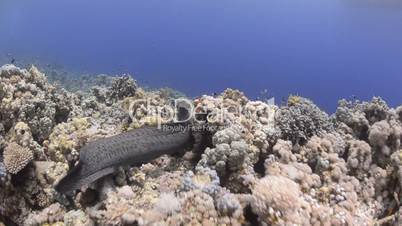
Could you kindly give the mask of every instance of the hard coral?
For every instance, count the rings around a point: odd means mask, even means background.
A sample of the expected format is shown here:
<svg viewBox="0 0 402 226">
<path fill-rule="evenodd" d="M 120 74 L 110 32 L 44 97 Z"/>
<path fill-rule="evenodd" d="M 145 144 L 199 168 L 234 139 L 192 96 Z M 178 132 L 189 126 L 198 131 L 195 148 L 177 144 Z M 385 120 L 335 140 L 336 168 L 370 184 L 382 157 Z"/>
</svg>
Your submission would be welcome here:
<svg viewBox="0 0 402 226">
<path fill-rule="evenodd" d="M 225 193 L 223 194 L 218 196 L 217 200 L 216 201 L 216 208 L 221 216 L 225 216 L 232 217 L 236 219 L 238 219 L 242 217 L 243 211 L 242 207 L 239 201 L 235 195 L 231 193 Z"/>
<path fill-rule="evenodd" d="M 92 87 L 91 92 L 96 98 L 96 100 L 109 106 L 110 106 L 119 101 L 127 97 L 131 97 L 135 96 L 136 92 L 138 91 L 138 87 L 136 81 L 129 75 L 124 75 L 122 76 L 113 78 L 110 85 L 106 84 L 102 86 L 98 86 Z"/>
<path fill-rule="evenodd" d="M 215 170 L 212 170 L 208 168 L 198 167 L 197 172 L 195 175 L 192 171 L 188 171 L 184 176 L 183 182 L 182 185 L 183 190 L 187 191 L 196 190 L 200 190 L 208 194 L 213 195 L 217 194 L 218 191 L 219 193 L 220 187 L 220 181 L 218 176 Z"/>
<path fill-rule="evenodd" d="M 375 146 L 384 147 L 386 144 L 390 135 L 391 135 L 392 131 L 390 127 L 390 126 L 386 120 L 382 120 L 382 121 L 377 122 L 372 125 L 369 131 L 369 135 L 368 139 L 369 139 L 371 145 Z"/>
<path fill-rule="evenodd" d="M 183 223 L 188 225 L 192 224 L 193 225 L 198 224 L 216 225 L 218 222 L 218 214 L 215 208 L 214 201 L 212 197 L 204 193 L 199 190 L 193 190 L 183 194 L 182 203 L 182 211 L 181 213 L 185 219 Z"/>
<path fill-rule="evenodd" d="M 319 135 L 325 132 L 333 132 L 333 126 L 327 114 L 319 109 L 313 102 L 307 99 L 299 97 L 296 102 L 292 100 L 296 98 L 290 98 L 291 101 L 288 104 L 288 106 L 281 107 L 277 112 L 275 117 L 275 121 L 276 125 L 282 133 L 282 138 L 290 140 L 294 143 L 305 142 L 311 137 L 315 135 Z"/>
<path fill-rule="evenodd" d="M 63 221 L 64 213 L 65 215 L 66 211 L 64 207 L 57 203 L 55 203 L 46 208 L 38 213 L 34 213 L 30 214 L 26 220 L 25 219 L 24 225 L 31 226 L 42 225 L 46 224 L 59 222 Z"/>
<path fill-rule="evenodd" d="M 14 142 L 20 145 L 25 148 L 29 149 L 34 153 L 34 157 L 38 160 L 42 160 L 46 159 L 46 156 L 45 156 L 43 147 L 37 142 L 33 139 L 32 133 L 30 128 L 26 123 L 22 122 L 17 122 L 14 127 L 9 132 L 8 137 L 7 137 L 9 142 Z"/>
<path fill-rule="evenodd" d="M 4 164 L 7 171 L 12 174 L 16 174 L 27 166 L 33 159 L 33 154 L 30 150 L 19 145 L 15 143 L 11 143 L 9 144 L 8 144 L 4 151 Z"/>
<path fill-rule="evenodd" d="M 268 225 L 274 224 L 275 225 L 285 225 L 296 224 L 301 225 L 307 219 L 299 212 L 304 211 L 301 209 L 302 205 L 301 192 L 299 187 L 296 183 L 285 177 L 279 176 L 266 176 L 258 181 L 253 190 L 253 198 L 251 204 L 252 209 L 261 219 L 261 221 Z"/>
<path fill-rule="evenodd" d="M 88 215 L 83 212 L 85 211 L 79 210 L 71 210 L 64 215 L 64 225 L 67 226 L 91 226 L 95 225 L 93 221 L 90 219 Z"/>
<path fill-rule="evenodd" d="M 366 142 L 362 141 L 351 141 L 349 144 L 348 151 L 348 155 L 347 164 L 350 171 L 350 172 L 358 178 L 363 179 L 365 174 L 369 171 L 372 161 L 372 155 L 371 148 Z"/>
<path fill-rule="evenodd" d="M 369 102 L 363 102 L 361 106 L 362 110 L 365 114 L 366 118 L 368 119 L 371 124 L 382 120 L 387 119 L 386 118 L 388 114 L 389 108 L 386 102 L 380 97 L 373 97 L 373 99 Z"/>
<path fill-rule="evenodd" d="M 216 169 L 218 173 L 222 176 L 226 175 L 226 173 L 237 171 L 243 168 L 243 163 L 246 161 L 247 153 L 249 153 L 249 146 L 242 138 L 242 128 L 239 126 L 232 126 L 225 129 L 217 132 L 214 136 L 213 141 L 216 147 L 213 149 L 207 148 L 204 153 L 200 162 L 199 161 L 199 165 L 206 167 L 211 167 L 212 169 Z"/>
<path fill-rule="evenodd" d="M 175 195 L 171 193 L 163 193 L 155 205 L 155 211 L 156 211 L 163 214 L 167 216 L 180 212 L 181 208 L 181 205 L 179 201 Z"/>
<path fill-rule="evenodd" d="M 109 91 L 108 95 L 111 100 L 121 100 L 126 97 L 134 96 L 136 92 L 138 87 L 136 81 L 132 79 L 133 78 L 129 75 L 124 75 L 126 76 L 119 77 L 114 80 Z"/>
<path fill-rule="evenodd" d="M 87 141 L 89 135 L 87 129 L 91 126 L 87 118 L 74 118 L 71 122 L 58 124 L 54 129 L 52 133 L 49 138 L 48 148 L 47 152 L 51 160 L 58 162 L 66 162 L 77 161 L 79 153 L 78 152 L 79 148 L 83 143 Z"/>
<path fill-rule="evenodd" d="M 402 106 L 400 106 L 396 109 L 396 113 L 400 122 L 402 123 Z"/>
<path fill-rule="evenodd" d="M 349 129 L 348 133 L 350 133 L 354 136 L 359 139 L 367 139 L 369 127 L 373 124 L 380 121 L 384 120 L 388 117 L 390 109 L 384 100 L 378 97 L 374 97 L 370 102 L 348 101 L 344 99 L 339 101 L 339 105 L 335 114 L 336 123 L 338 127 L 342 127 L 342 124 L 347 126 Z"/>
<path fill-rule="evenodd" d="M 68 225 L 293 225 L 369 225 L 383 222 L 400 221 L 401 211 L 399 207 L 402 179 L 402 106 L 392 110 L 380 97 L 367 102 L 341 100 L 335 114 L 331 118 L 309 100 L 298 96 L 289 96 L 288 106 L 279 107 L 263 101 L 250 101 L 241 91 L 228 89 L 224 93 L 212 96 L 205 95 L 194 100 L 197 113 L 207 118 L 206 122 L 191 122 L 192 127 L 200 126 L 208 131 L 194 132 L 197 141 L 206 141 L 183 156 L 163 156 L 140 167 L 121 167 L 115 173 L 93 184 L 73 197 L 74 204 L 68 212 L 57 200 L 64 203 L 53 187 L 78 160 L 80 147 L 89 141 L 116 134 L 145 125 L 155 125 L 158 121 L 157 109 L 170 103 L 174 94 L 167 90 L 153 91 L 141 89 L 132 78 L 103 76 L 82 78 L 75 81 L 77 87 L 84 90 L 72 93 L 51 85 L 44 74 L 34 67 L 26 71 L 9 64 L 0 68 L 0 201 L 0 215 L 19 225 L 41 224 Z M 22 163 L 18 163 L 11 171 L 20 173 L 13 175 L 7 169 L 5 159 L 18 153 L 26 153 L 20 155 Z M 33 166 L 20 171 L 26 163 L 33 158 Z M 93 84 L 97 87 L 88 92 Z M 138 101 L 149 98 L 150 102 Z M 63 83 L 70 77 L 64 76 Z"/>
<path fill-rule="evenodd" d="M 34 66 L 29 71 L 10 65 L 6 65 L 0 68 L 0 83 L 2 84 L 1 91 L 2 100 L 0 104 L 0 116 L 7 132 L 17 121 L 21 121 L 27 123 L 31 129 L 33 137 L 37 141 L 42 141 L 47 138 L 52 128 L 57 121 L 56 118 L 60 118 L 59 116 L 63 115 L 63 121 L 67 116 L 71 107 L 71 101 L 66 101 L 62 104 L 59 99 L 70 99 L 71 97 L 64 93 L 57 90 L 52 86 L 46 82 L 44 75 L 39 72 Z M 63 113 L 58 106 L 64 106 Z"/>
</svg>

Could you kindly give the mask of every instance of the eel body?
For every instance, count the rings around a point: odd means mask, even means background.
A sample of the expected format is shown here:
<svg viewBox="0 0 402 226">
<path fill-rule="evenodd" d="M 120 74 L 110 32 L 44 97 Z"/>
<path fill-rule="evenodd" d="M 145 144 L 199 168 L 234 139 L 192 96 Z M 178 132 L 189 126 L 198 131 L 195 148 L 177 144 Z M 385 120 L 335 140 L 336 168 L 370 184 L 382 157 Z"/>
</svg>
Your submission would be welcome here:
<svg viewBox="0 0 402 226">
<path fill-rule="evenodd" d="M 194 138 L 189 128 L 184 130 L 166 129 L 159 129 L 155 127 L 144 127 L 111 137 L 105 138 L 90 142 L 81 148 L 79 162 L 55 187 L 57 191 L 69 196 L 74 194 L 75 190 L 79 190 L 83 186 L 88 185 L 106 175 L 113 173 L 116 167 L 126 165 L 139 165 L 165 154 L 172 154 L 183 151 L 190 147 L 194 144 Z"/>
<path fill-rule="evenodd" d="M 2 178 L 6 176 L 7 175 L 6 168 L 5 169 L 3 154 L 0 154 L 0 178 Z"/>
</svg>

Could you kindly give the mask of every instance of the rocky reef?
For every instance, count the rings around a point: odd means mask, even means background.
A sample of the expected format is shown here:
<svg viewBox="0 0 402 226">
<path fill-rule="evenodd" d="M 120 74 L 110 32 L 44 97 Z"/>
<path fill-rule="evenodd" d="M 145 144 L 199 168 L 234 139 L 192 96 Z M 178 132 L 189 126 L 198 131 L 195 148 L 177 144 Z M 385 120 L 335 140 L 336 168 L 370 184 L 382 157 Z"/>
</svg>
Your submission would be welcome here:
<svg viewBox="0 0 402 226">
<path fill-rule="evenodd" d="M 147 125 L 156 125 L 160 119 L 160 112 L 151 109 L 162 109 L 175 96 L 165 90 L 143 90 L 131 76 L 103 77 L 92 87 L 82 91 L 68 91 L 47 81 L 47 76 L 34 67 L 23 69 L 10 65 L 0 67 L 0 225 L 402 225 L 402 146 L 402 106 L 392 109 L 382 98 L 374 97 L 370 102 L 341 100 L 335 113 L 329 116 L 310 100 L 297 96 L 290 96 L 286 105 L 282 106 L 271 105 L 265 102 L 250 100 L 240 91 L 229 89 L 216 96 L 202 96 L 191 100 L 195 111 L 208 116 L 202 128 L 208 131 L 199 138 L 208 141 L 205 146 L 197 147 L 181 156 L 163 156 L 140 166 L 123 166 L 114 173 L 79 191 L 71 199 L 55 192 L 54 186 L 79 160 L 80 148 L 90 141 L 118 134 Z"/>
</svg>

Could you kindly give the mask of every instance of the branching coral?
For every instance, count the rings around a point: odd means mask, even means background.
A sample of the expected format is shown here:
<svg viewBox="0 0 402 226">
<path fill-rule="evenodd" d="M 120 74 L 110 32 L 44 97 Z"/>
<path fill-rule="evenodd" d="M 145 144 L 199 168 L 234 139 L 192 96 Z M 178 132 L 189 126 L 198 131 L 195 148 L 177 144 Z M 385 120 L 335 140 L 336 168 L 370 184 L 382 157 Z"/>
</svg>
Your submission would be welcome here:
<svg viewBox="0 0 402 226">
<path fill-rule="evenodd" d="M 198 190 L 194 190 L 183 194 L 182 207 L 182 213 L 187 219 L 185 224 L 217 224 L 218 213 L 217 212 L 214 205 L 214 201 L 212 197 Z"/>
<path fill-rule="evenodd" d="M 372 161 L 372 155 L 371 148 L 366 142 L 362 141 L 351 141 L 348 148 L 348 155 L 347 164 L 350 172 L 357 177 L 357 178 L 362 179 L 364 178 L 364 174 L 366 174 L 370 168 Z"/>
<path fill-rule="evenodd" d="M 277 112 L 275 119 L 276 126 L 279 128 L 282 133 L 282 138 L 290 140 L 294 143 L 305 142 L 312 136 L 321 134 L 325 132 L 333 132 L 333 127 L 328 115 L 322 111 L 314 104 L 310 100 L 300 97 L 295 97 L 291 96 L 288 101 L 288 105 L 280 108 Z"/>
<path fill-rule="evenodd" d="M 402 123 L 402 106 L 400 106 L 396 109 L 396 113 L 398 118 L 401 123 Z"/>
<path fill-rule="evenodd" d="M 66 212 L 64 207 L 57 203 L 55 203 L 38 213 L 34 213 L 29 215 L 27 219 L 25 220 L 24 225 L 30 226 L 41 225 L 48 223 L 54 223 L 62 221 L 65 213 Z"/>
<path fill-rule="evenodd" d="M 135 95 L 137 91 L 138 87 L 136 81 L 129 75 L 122 75 L 124 76 L 113 78 L 110 85 L 111 86 L 96 86 L 91 89 L 91 90 L 97 101 L 104 103 L 108 106 L 110 106 L 114 104 L 114 103 L 127 97 L 131 97 Z"/>
<path fill-rule="evenodd" d="M 0 104 L 0 115 L 6 129 L 12 128 L 17 121 L 21 121 L 27 123 L 31 129 L 33 137 L 38 141 L 42 141 L 47 138 L 53 126 L 60 120 L 65 120 L 68 115 L 71 108 L 72 107 L 70 101 L 63 101 L 72 98 L 66 94 L 59 91 L 46 82 L 46 78 L 33 66 L 29 71 L 20 69 L 12 65 L 6 65 L 0 68 L 0 81 L 2 85 L 2 100 Z"/>
<path fill-rule="evenodd" d="M 234 217 L 232 218 L 238 219 L 242 216 L 243 212 L 242 206 L 241 205 L 239 201 L 234 194 L 228 193 L 224 193 L 224 194 L 220 196 L 219 195 L 217 200 L 216 201 L 216 207 L 220 215 L 223 216 Z"/>
<path fill-rule="evenodd" d="M 93 221 L 89 218 L 90 217 L 83 212 L 85 211 L 79 210 L 71 210 L 64 215 L 64 219 L 63 222 L 65 226 L 91 226 L 95 225 Z"/>
<path fill-rule="evenodd" d="M 369 102 L 363 102 L 361 105 L 362 110 L 365 114 L 365 116 L 371 124 L 382 120 L 387 119 L 386 118 L 388 114 L 389 108 L 387 104 L 382 98 L 378 97 L 373 97 L 373 99 Z"/>
<path fill-rule="evenodd" d="M 344 99 L 339 101 L 339 105 L 335 114 L 336 124 L 342 129 L 342 125 L 346 125 L 347 128 L 349 128 L 346 132 L 351 134 L 359 139 L 367 139 L 369 127 L 373 124 L 380 121 L 385 120 L 389 114 L 389 108 L 385 102 L 385 101 L 378 97 L 374 97 L 370 102 L 348 101 Z"/>
<path fill-rule="evenodd" d="M 192 171 L 188 171 L 185 175 L 183 179 L 183 183 L 182 185 L 183 189 L 187 191 L 194 190 L 200 190 L 206 193 L 211 195 L 215 195 L 219 190 L 220 181 L 216 171 L 206 168 L 199 167 L 196 174 L 195 175 Z"/>
<path fill-rule="evenodd" d="M 249 148 L 246 142 L 242 138 L 242 128 L 239 126 L 233 126 L 226 129 L 219 131 L 214 135 L 213 140 L 216 148 L 212 149 L 207 148 L 204 153 L 200 162 L 199 165 L 213 167 L 211 168 L 216 169 L 219 174 L 224 175 L 228 172 L 238 171 L 244 167 L 243 164 L 247 155 Z"/>
<path fill-rule="evenodd" d="M 201 159 L 198 163 L 198 166 L 214 169 L 218 174 L 221 180 L 221 183 L 234 192 L 238 192 L 248 190 L 247 183 L 244 181 L 246 176 L 255 175 L 253 167 L 259 159 L 260 150 L 256 147 L 250 144 L 243 138 L 245 134 L 245 129 L 239 125 L 233 125 L 229 127 L 219 131 L 213 136 L 213 142 L 215 146 L 214 148 L 207 148 L 202 155 Z"/>
<path fill-rule="evenodd" d="M 399 151 L 394 153 L 393 153 L 391 157 L 392 165 L 394 169 L 393 172 L 394 173 L 396 178 L 398 179 L 400 186 L 402 186 L 402 150 Z"/>
<path fill-rule="evenodd" d="M 121 100 L 125 98 L 125 97 L 129 97 L 134 96 L 136 92 L 138 87 L 136 81 L 132 79 L 133 78 L 129 75 L 125 75 L 114 80 L 108 93 L 109 98 L 112 100 Z"/>
<path fill-rule="evenodd" d="M 392 132 L 392 130 L 390 127 L 390 126 L 387 121 L 383 120 L 378 122 L 377 122 L 372 125 L 369 132 L 369 136 L 368 138 L 371 144 L 374 146 L 384 147 L 387 143 L 388 139 Z"/>
</svg>

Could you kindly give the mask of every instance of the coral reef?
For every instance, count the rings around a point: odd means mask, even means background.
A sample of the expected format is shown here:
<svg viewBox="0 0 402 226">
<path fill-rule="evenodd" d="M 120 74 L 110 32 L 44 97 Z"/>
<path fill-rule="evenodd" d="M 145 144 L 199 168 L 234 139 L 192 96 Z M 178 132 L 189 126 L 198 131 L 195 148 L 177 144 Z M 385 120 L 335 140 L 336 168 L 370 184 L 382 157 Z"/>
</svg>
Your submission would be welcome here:
<svg viewBox="0 0 402 226">
<path fill-rule="evenodd" d="M 290 96 L 285 106 L 276 106 L 260 101 L 249 100 L 241 91 L 229 89 L 215 96 L 204 95 L 193 100 L 197 120 L 190 121 L 195 136 L 206 144 L 196 146 L 183 155 L 163 156 L 139 166 L 121 166 L 115 173 L 82 188 L 70 200 L 55 191 L 54 187 L 79 161 L 81 148 L 91 141 L 119 134 L 146 125 L 155 125 L 170 113 L 161 109 L 172 102 L 171 98 L 178 95 L 170 90 L 146 90 L 138 86 L 135 80 L 126 75 L 115 77 L 101 76 L 76 79 L 77 89 L 65 90 L 47 80 L 66 82 L 67 78 L 57 79 L 55 74 L 49 76 L 42 73 L 34 66 L 27 70 L 10 65 L 0 67 L 0 220 L 0 224 L 33 225 L 400 225 L 402 221 L 402 145 L 402 106 L 393 109 L 381 98 L 375 97 L 370 101 L 339 101 L 337 111 L 331 116 L 321 110 L 310 100 L 297 96 Z M 197 126 L 201 126 L 201 132 L 196 132 Z"/>
</svg>

